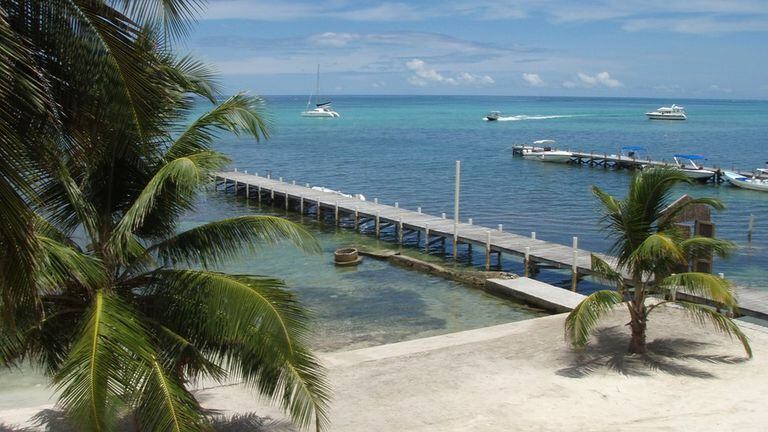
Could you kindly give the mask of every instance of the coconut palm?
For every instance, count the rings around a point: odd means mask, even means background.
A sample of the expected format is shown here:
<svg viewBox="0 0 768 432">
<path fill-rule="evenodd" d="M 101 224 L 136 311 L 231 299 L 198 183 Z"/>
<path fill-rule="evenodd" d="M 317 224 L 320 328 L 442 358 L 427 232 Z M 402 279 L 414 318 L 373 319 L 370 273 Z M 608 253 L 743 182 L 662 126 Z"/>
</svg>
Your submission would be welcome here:
<svg viewBox="0 0 768 432">
<path fill-rule="evenodd" d="M 661 305 L 674 304 L 680 307 L 697 323 L 711 325 L 715 330 L 740 340 L 748 356 L 752 355 L 747 338 L 741 330 L 730 318 L 711 308 L 676 298 L 679 290 L 713 301 L 732 311 L 738 306 L 731 284 L 727 280 L 711 274 L 687 271 L 690 259 L 701 254 L 714 253 L 723 258 L 733 249 L 732 243 L 722 240 L 698 236 L 688 237 L 686 232 L 675 224 L 676 216 L 693 205 L 705 205 L 720 210 L 724 208 L 720 201 L 710 198 L 698 198 L 670 207 L 670 198 L 674 184 L 691 181 L 680 171 L 661 168 L 649 168 L 632 177 L 627 196 L 619 200 L 593 185 L 593 192 L 602 206 L 604 228 L 614 242 L 611 251 L 618 258 L 613 266 L 596 256 L 592 256 L 592 270 L 603 280 L 616 286 L 616 291 L 600 290 L 586 297 L 566 318 L 566 334 L 575 346 L 582 347 L 588 342 L 594 329 L 602 317 L 618 306 L 626 307 L 630 316 L 631 339 L 628 352 L 643 355 L 646 351 L 646 330 L 649 314 Z"/>
<path fill-rule="evenodd" d="M 65 126 L 39 130 L 40 146 L 29 152 L 39 174 L 33 193 L 39 198 L 26 212 L 26 233 L 34 247 L 35 259 L 25 276 L 31 285 L 22 303 L 5 284 L 0 306 L 13 312 L 14 319 L 0 323 L 0 363 L 8 366 L 30 361 L 52 377 L 62 407 L 81 430 L 112 430 L 116 418 L 131 411 L 143 431 L 192 431 L 209 429 L 209 423 L 187 385 L 190 381 L 240 379 L 260 393 L 276 400 L 300 426 L 325 427 L 328 390 L 322 368 L 307 346 L 307 313 L 280 281 L 265 277 L 223 274 L 212 269 L 242 252 L 285 239 L 308 251 L 318 251 L 318 245 L 302 227 L 275 217 L 245 216 L 213 222 L 179 233 L 179 217 L 193 209 L 199 192 L 229 160 L 211 146 L 220 133 L 244 133 L 260 139 L 268 135 L 268 120 L 262 99 L 237 93 L 187 124 L 200 95 L 214 102 L 218 98 L 208 68 L 188 57 L 177 58 L 164 48 L 163 39 L 148 29 L 129 42 L 144 62 L 138 66 L 147 80 L 136 84 L 146 92 L 139 113 L 117 75 L 93 81 L 77 97 L 77 120 Z"/>
<path fill-rule="evenodd" d="M 159 84 L 157 57 L 145 47 L 143 34 L 154 33 L 166 46 L 174 39 L 183 35 L 201 4 L 200 0 L 127 0 L 118 2 L 99 0 L 0 0 L 0 71 L 3 78 L 0 83 L 0 203 L 0 218 L 0 293 L 3 325 L 12 328 L 29 324 L 18 322 L 30 308 L 39 308 L 40 301 L 31 274 L 43 254 L 34 234 L 33 214 L 39 203 L 38 189 L 51 179 L 40 163 L 40 158 L 66 154 L 79 145 L 78 141 L 96 122 L 85 107 L 93 105 L 93 99 L 108 98 L 123 114 L 112 113 L 111 121 L 131 124 L 133 128 L 151 137 L 152 105 L 163 98 L 163 86 Z M 111 91 L 99 93 L 93 90 L 106 87 Z"/>
</svg>

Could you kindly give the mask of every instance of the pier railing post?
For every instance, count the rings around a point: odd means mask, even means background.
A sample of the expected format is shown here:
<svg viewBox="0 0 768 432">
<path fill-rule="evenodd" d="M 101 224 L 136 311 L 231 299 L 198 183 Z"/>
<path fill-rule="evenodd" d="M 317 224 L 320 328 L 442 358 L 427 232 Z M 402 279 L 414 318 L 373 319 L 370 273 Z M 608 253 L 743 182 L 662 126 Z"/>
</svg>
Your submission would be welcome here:
<svg viewBox="0 0 768 432">
<path fill-rule="evenodd" d="M 571 291 L 577 291 L 578 277 L 578 267 L 577 263 L 578 255 L 578 237 L 574 236 L 573 239 L 573 253 L 572 270 L 572 274 Z"/>
<path fill-rule="evenodd" d="M 524 277 L 529 277 L 530 275 L 530 252 L 531 248 L 529 247 L 525 247 L 524 264 Z"/>
<path fill-rule="evenodd" d="M 334 207 L 334 217 L 335 223 L 338 227 L 339 223 L 339 206 L 338 201 L 336 201 Z"/>
<path fill-rule="evenodd" d="M 454 224 L 453 247 L 453 253 L 454 259 L 458 259 L 458 225 L 460 218 L 460 197 L 461 175 L 461 161 L 456 159 L 455 163 L 454 208 L 454 215 L 453 220 Z"/>
<path fill-rule="evenodd" d="M 489 230 L 487 231 L 486 231 L 485 254 L 485 270 L 488 271 L 490 270 L 491 257 L 491 231 Z"/>
<path fill-rule="evenodd" d="M 380 211 L 377 210 L 375 217 L 375 235 L 377 239 L 380 237 Z"/>
<path fill-rule="evenodd" d="M 536 238 L 536 232 L 531 232 L 531 238 L 532 240 L 536 240 L 537 236 Z"/>
</svg>

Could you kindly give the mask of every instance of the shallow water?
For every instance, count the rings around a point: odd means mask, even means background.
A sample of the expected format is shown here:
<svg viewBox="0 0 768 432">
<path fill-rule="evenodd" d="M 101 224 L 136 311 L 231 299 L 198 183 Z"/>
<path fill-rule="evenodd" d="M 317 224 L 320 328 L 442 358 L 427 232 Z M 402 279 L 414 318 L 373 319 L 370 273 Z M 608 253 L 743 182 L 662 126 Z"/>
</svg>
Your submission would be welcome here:
<svg viewBox="0 0 768 432">
<path fill-rule="evenodd" d="M 542 139 L 556 139 L 559 147 L 614 154 L 624 145 L 642 145 L 653 159 L 669 159 L 673 153 L 700 153 L 708 156 L 708 164 L 749 169 L 762 166 L 768 159 L 768 101 L 734 101 L 567 98 L 416 96 L 359 96 L 335 97 L 334 104 L 342 119 L 309 119 L 298 116 L 306 101 L 303 97 L 269 97 L 274 126 L 271 140 L 257 144 L 244 138 L 222 137 L 217 148 L 231 155 L 234 167 L 285 178 L 379 198 L 383 203 L 399 202 L 401 206 L 413 209 L 420 205 L 428 214 L 453 213 L 453 161 L 462 160 L 462 219 L 472 217 L 476 223 L 525 234 L 536 231 L 539 238 L 569 244 L 572 236 L 579 236 L 581 247 L 604 252 L 611 245 L 599 227 L 598 207 L 589 190 L 593 184 L 621 197 L 630 180 L 631 172 L 526 161 L 511 155 L 511 145 Z M 715 216 L 718 234 L 742 246 L 730 260 L 716 264 L 716 270 L 744 285 L 768 289 L 768 194 L 737 189 L 726 185 L 694 185 L 679 188 L 680 193 L 721 198 L 729 209 Z M 682 122 L 648 121 L 642 113 L 673 102 L 686 106 L 690 120 Z M 515 120 L 500 122 L 483 122 L 483 117 L 489 110 L 501 110 L 504 116 Z M 750 214 L 757 218 L 751 245 L 745 241 Z M 567 273 L 543 275 L 548 282 L 567 283 Z M 523 270 L 519 262 L 509 260 L 504 267 L 515 272 Z"/>
</svg>

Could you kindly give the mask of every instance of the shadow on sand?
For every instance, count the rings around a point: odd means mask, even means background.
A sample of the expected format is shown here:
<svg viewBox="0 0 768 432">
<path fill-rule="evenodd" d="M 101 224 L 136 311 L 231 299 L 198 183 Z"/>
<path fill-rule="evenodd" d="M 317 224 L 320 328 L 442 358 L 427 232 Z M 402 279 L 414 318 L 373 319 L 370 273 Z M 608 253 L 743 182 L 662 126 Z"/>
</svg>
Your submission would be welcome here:
<svg viewBox="0 0 768 432">
<path fill-rule="evenodd" d="M 622 331 L 622 325 L 600 329 L 596 334 L 596 342 L 591 343 L 585 350 L 572 352 L 570 361 L 571 366 L 558 370 L 556 374 L 564 377 L 577 378 L 585 377 L 600 369 L 607 369 L 629 376 L 649 376 L 656 371 L 672 375 L 702 378 L 715 378 L 714 374 L 691 365 L 691 361 L 714 364 L 734 364 L 747 361 L 747 357 L 701 353 L 703 349 L 711 344 L 680 338 L 671 338 L 655 339 L 647 344 L 647 353 L 643 355 L 630 354 L 626 352 L 629 340 L 626 332 Z"/>
<path fill-rule="evenodd" d="M 267 417 L 261 417 L 253 413 L 247 413 L 230 416 L 212 415 L 212 422 L 213 430 L 217 432 L 293 432 L 297 430 L 288 422 L 274 420 Z M 34 423 L 38 426 L 29 428 L 11 426 L 0 423 L 0 432 L 30 432 L 34 431 L 67 432 L 74 432 L 81 429 L 73 426 L 59 410 L 47 409 L 38 413 L 34 418 Z M 140 430 L 133 418 L 124 418 L 119 423 L 116 430 L 125 432 Z"/>
</svg>

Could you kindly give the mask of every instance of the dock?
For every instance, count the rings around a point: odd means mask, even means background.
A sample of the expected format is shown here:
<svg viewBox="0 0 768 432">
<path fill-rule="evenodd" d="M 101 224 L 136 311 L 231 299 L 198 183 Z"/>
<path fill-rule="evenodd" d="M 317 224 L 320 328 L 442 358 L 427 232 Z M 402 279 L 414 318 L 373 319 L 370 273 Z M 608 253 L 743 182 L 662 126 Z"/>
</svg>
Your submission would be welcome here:
<svg viewBox="0 0 768 432">
<path fill-rule="evenodd" d="M 570 291 L 526 277 L 521 277 L 514 279 L 489 279 L 486 283 L 486 290 L 495 294 L 512 298 L 519 301 L 550 311 L 557 313 L 569 312 L 577 306 L 585 297 L 584 295 Z"/>
<path fill-rule="evenodd" d="M 568 150 L 551 147 L 540 147 L 528 145 L 515 145 L 513 148 L 513 155 L 522 155 L 523 150 L 532 150 L 536 151 L 553 150 L 564 150 L 572 153 L 569 163 L 578 165 L 601 168 L 622 169 L 641 169 L 645 167 L 667 167 L 672 168 L 676 166 L 675 162 L 664 160 L 653 160 L 649 157 L 642 158 L 623 155 Z M 747 171 L 734 168 L 728 169 L 717 166 L 701 166 L 702 169 L 713 171 L 715 174 L 704 181 L 715 184 L 724 182 L 725 178 L 723 172 L 727 170 L 749 178 L 756 174 L 754 171 Z"/>
<path fill-rule="evenodd" d="M 484 253 L 486 270 L 501 266 L 502 254 L 522 258 L 525 277 L 531 276 L 538 266 L 571 270 L 571 290 L 575 292 L 580 278 L 593 274 L 591 266 L 591 252 L 578 247 L 578 238 L 574 237 L 571 246 L 536 239 L 535 233 L 525 236 L 505 231 L 501 225 L 495 228 L 481 226 L 448 218 L 443 214 L 439 216 L 423 213 L 420 208 L 412 210 L 399 207 L 398 203 L 391 205 L 361 199 L 325 189 L 314 189 L 308 184 L 303 185 L 244 172 L 233 171 L 216 173 L 215 178 L 215 188 L 244 195 L 246 199 L 268 203 L 276 207 L 313 217 L 320 221 L 372 234 L 377 237 L 421 248 L 427 253 L 436 249 L 444 250 L 450 243 L 455 257 L 462 248 L 471 255 L 472 247 L 479 247 Z M 740 314 L 768 320 L 768 290 L 738 287 L 737 294 L 740 300 Z M 610 264 L 616 262 L 616 258 L 603 254 L 593 253 Z"/>
</svg>

